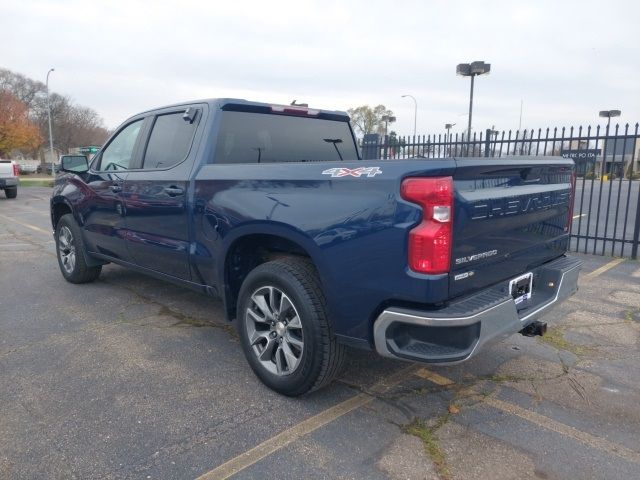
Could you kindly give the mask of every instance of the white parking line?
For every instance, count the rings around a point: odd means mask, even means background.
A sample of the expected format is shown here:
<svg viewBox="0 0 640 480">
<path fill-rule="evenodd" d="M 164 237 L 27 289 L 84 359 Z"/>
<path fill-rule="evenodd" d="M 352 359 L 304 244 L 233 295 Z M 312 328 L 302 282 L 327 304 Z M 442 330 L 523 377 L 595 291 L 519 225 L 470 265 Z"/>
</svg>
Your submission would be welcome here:
<svg viewBox="0 0 640 480">
<path fill-rule="evenodd" d="M 574 214 L 573 219 L 575 219 L 586 216 L 586 214 L 577 214 L 579 215 L 575 215 Z"/>
<path fill-rule="evenodd" d="M 614 443 L 600 437 L 595 436 L 545 416 L 510 403 L 491 397 L 486 397 L 485 403 L 506 413 L 517 416 L 547 430 L 553 431 L 573 439 L 587 446 L 634 463 L 640 464 L 640 453 L 619 444 Z"/>
<path fill-rule="evenodd" d="M 611 442 L 603 438 L 595 436 L 545 416 L 506 401 L 500 400 L 492 396 L 488 396 L 483 399 L 483 403 L 509 414 L 517 416 L 544 429 L 552 431 L 571 438 L 587 446 L 611 455 L 614 455 L 631 462 L 640 464 L 640 452 L 628 448 L 622 445 Z M 444 381 L 449 382 L 446 384 L 454 384 L 452 380 L 422 368 L 414 374 L 427 379 L 439 385 Z"/>
<path fill-rule="evenodd" d="M 428 380 L 438 385 L 443 386 L 447 386 L 455 384 L 453 381 L 443 376 L 431 371 L 424 368 L 420 368 L 414 373 L 415 375 Z"/>
<path fill-rule="evenodd" d="M 0 217 L 17 224 L 35 231 L 49 235 L 51 234 L 51 231 L 48 231 L 39 227 L 26 223 L 20 221 L 14 218 L 4 215 L 0 214 Z"/>
<path fill-rule="evenodd" d="M 199 476 L 196 480 L 215 480 L 226 479 L 263 459 L 300 438 L 328 424 L 350 412 L 373 401 L 375 397 L 367 393 L 360 393 L 301 422 L 280 433 L 210 471 Z M 415 371 L 416 367 L 413 365 L 394 374 L 372 387 L 371 394 L 377 394 L 383 393 L 404 380 Z"/>
<path fill-rule="evenodd" d="M 623 258 L 619 258 L 613 260 L 593 271 L 589 273 L 582 276 L 582 280 L 590 280 L 613 268 L 626 260 Z"/>
</svg>

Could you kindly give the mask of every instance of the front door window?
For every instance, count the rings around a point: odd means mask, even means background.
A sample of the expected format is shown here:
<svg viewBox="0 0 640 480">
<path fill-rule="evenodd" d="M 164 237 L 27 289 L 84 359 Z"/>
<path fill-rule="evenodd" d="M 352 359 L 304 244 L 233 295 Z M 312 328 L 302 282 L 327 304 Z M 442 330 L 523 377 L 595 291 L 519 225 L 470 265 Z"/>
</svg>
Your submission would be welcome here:
<svg viewBox="0 0 640 480">
<path fill-rule="evenodd" d="M 138 137 L 144 120 L 140 119 L 128 125 L 122 130 L 118 134 L 103 151 L 99 169 L 101 171 L 119 171 L 129 169 L 130 163 L 133 156 L 136 143 Z"/>
</svg>

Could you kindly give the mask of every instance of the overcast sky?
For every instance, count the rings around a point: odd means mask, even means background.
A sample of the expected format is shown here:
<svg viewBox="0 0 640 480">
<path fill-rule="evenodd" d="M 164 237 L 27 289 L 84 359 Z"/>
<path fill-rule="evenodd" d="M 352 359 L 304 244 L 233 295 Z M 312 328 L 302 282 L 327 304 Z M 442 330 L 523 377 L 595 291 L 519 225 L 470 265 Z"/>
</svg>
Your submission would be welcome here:
<svg viewBox="0 0 640 480">
<path fill-rule="evenodd" d="M 418 133 L 442 132 L 445 123 L 457 123 L 454 131 L 463 131 L 467 121 L 469 79 L 455 76 L 456 63 L 483 60 L 492 64 L 491 73 L 476 80 L 473 128 L 518 128 L 521 98 L 524 102 L 523 126 L 530 128 L 595 123 L 600 109 L 622 109 L 622 122 L 640 121 L 640 2 L 636 1 L 367 1 L 183 1 L 57 1 L 1 0 L 0 5 L 0 66 L 43 81 L 49 67 L 57 69 L 50 77 L 51 89 L 98 111 L 111 129 L 136 112 L 170 103 L 208 97 L 236 97 L 275 103 L 306 102 L 315 107 L 340 110 L 365 104 L 383 104 L 394 111 L 398 119 L 393 128 L 403 135 L 413 132 L 413 101 L 400 95 L 412 94 L 418 101 Z"/>
</svg>

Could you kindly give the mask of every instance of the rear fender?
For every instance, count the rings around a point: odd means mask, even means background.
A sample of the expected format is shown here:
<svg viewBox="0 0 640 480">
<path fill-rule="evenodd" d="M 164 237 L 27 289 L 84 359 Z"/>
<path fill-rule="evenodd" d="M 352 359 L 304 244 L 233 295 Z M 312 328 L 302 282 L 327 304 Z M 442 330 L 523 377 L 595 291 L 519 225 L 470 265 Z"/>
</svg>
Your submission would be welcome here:
<svg viewBox="0 0 640 480">
<path fill-rule="evenodd" d="M 333 298 L 332 292 L 327 270 L 324 265 L 322 253 L 316 243 L 309 237 L 300 231 L 289 225 L 271 221 L 269 222 L 254 222 L 234 228 L 224 239 L 220 251 L 219 257 L 216 263 L 217 269 L 218 284 L 224 286 L 224 295 L 223 297 L 226 304 L 229 293 L 229 286 L 226 281 L 225 272 L 227 255 L 237 241 L 249 235 L 267 235 L 279 237 L 295 244 L 308 255 L 318 272 L 324 293 L 328 301 L 328 308 L 331 309 L 331 307 L 329 299 Z M 229 311 L 229 305 L 225 305 L 225 310 Z"/>
</svg>

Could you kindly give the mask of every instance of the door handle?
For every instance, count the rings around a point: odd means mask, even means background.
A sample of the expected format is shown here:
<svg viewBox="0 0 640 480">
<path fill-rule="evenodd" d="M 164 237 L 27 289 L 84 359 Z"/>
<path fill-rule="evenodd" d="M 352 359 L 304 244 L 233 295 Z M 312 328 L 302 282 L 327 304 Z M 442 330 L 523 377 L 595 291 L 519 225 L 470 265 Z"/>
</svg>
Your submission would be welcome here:
<svg viewBox="0 0 640 480">
<path fill-rule="evenodd" d="M 122 186 L 117 184 L 115 184 L 110 186 L 109 187 L 109 188 L 112 192 L 117 193 L 121 192 L 122 190 Z"/>
<path fill-rule="evenodd" d="M 170 196 L 178 196 L 183 194 L 184 190 L 181 188 L 173 186 L 169 187 L 165 187 L 164 189 L 166 193 Z"/>
</svg>

